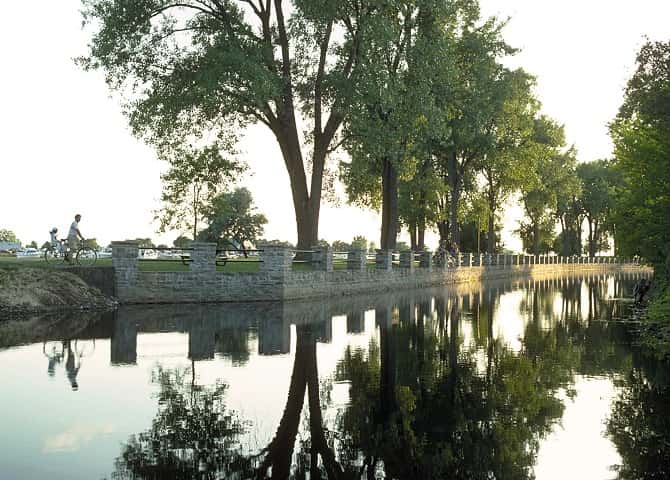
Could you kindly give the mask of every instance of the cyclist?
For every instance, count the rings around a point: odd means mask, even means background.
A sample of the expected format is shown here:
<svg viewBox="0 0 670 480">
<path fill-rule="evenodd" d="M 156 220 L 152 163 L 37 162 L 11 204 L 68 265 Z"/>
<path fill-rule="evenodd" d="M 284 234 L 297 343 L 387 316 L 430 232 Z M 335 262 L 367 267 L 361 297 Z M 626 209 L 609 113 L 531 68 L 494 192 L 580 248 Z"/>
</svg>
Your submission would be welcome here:
<svg viewBox="0 0 670 480">
<path fill-rule="evenodd" d="M 74 217 L 74 221 L 70 226 L 70 230 L 67 234 L 67 244 L 68 248 L 65 254 L 65 258 L 68 262 L 72 262 L 71 256 L 76 253 L 79 246 L 79 240 L 84 240 L 83 236 L 79 230 L 79 220 L 81 220 L 81 215 L 77 214 Z"/>
<path fill-rule="evenodd" d="M 63 254 L 65 250 L 65 248 L 63 244 L 63 240 L 59 240 L 56 235 L 58 231 L 57 227 L 53 227 L 49 232 L 50 236 L 50 242 L 55 251 L 61 254 Z"/>
<path fill-rule="evenodd" d="M 67 240 L 70 253 L 76 252 L 79 246 L 79 240 L 84 240 L 84 238 L 80 232 L 79 227 L 79 222 L 81 219 L 81 214 L 76 214 L 72 223 L 69 230 Z"/>
</svg>

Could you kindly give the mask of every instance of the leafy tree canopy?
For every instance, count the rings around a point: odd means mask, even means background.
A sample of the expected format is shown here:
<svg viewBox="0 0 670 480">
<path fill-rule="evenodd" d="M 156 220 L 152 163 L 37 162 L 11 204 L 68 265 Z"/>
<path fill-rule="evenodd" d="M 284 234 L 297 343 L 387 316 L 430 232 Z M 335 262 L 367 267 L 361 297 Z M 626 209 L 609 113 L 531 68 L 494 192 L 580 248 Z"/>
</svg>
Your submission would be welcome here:
<svg viewBox="0 0 670 480">
<path fill-rule="evenodd" d="M 7 242 L 11 242 L 18 243 L 19 241 L 13 231 L 5 229 L 0 229 L 0 241 Z"/>
<path fill-rule="evenodd" d="M 615 210 L 616 240 L 620 251 L 626 255 L 639 254 L 659 264 L 665 263 L 670 256 L 670 197 L 668 190 L 670 176 L 670 42 L 648 42 L 641 49 L 637 58 L 637 68 L 626 89 L 624 102 L 617 117 L 610 126 L 610 131 L 615 147 L 614 167 L 620 176 Z"/>
<path fill-rule="evenodd" d="M 173 245 L 176 248 L 188 248 L 192 240 L 184 235 L 180 235 L 174 240 Z"/>
<path fill-rule="evenodd" d="M 245 188 L 238 188 L 231 192 L 223 192 L 214 197 L 209 205 L 205 207 L 204 214 L 205 218 L 208 223 L 208 227 L 199 233 L 199 238 L 217 242 L 222 246 L 229 248 L 245 248 L 245 245 L 254 244 L 262 233 L 267 220 L 265 216 L 259 213 L 254 213 L 254 208 L 251 192 Z"/>
</svg>

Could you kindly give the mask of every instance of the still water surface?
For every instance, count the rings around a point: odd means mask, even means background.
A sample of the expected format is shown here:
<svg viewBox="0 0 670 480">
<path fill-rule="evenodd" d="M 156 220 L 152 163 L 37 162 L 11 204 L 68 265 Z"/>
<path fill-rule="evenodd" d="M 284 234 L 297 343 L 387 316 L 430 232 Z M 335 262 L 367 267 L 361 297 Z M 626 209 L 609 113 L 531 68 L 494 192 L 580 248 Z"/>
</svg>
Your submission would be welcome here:
<svg viewBox="0 0 670 480">
<path fill-rule="evenodd" d="M 634 345 L 635 328 L 629 296 L 637 275 L 607 276 L 489 284 L 302 303 L 207 306 L 126 307 L 109 316 L 87 316 L 0 323 L 0 479 L 250 478 L 411 479 L 450 478 L 477 479 L 553 479 L 666 478 L 670 434 L 667 367 L 643 360 Z"/>
</svg>

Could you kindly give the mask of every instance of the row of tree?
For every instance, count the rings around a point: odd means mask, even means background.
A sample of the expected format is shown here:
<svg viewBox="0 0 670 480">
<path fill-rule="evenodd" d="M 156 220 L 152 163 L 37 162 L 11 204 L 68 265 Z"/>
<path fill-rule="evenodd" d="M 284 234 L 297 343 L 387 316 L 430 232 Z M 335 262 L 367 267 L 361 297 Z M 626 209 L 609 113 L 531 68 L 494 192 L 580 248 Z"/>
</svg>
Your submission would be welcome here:
<svg viewBox="0 0 670 480">
<path fill-rule="evenodd" d="M 616 226 L 615 237 L 621 251 L 627 255 L 639 254 L 653 262 L 659 267 L 667 266 L 670 254 L 670 42 L 647 42 L 638 53 L 635 72 L 629 81 L 625 93 L 624 101 L 617 116 L 610 126 L 610 133 L 615 146 L 615 157 L 613 165 L 619 179 L 619 185 L 616 191 L 614 218 Z"/>
<path fill-rule="evenodd" d="M 187 223 L 196 238 L 203 219 L 209 226 L 205 236 L 221 238 L 216 215 L 201 208 L 203 202 L 223 208 L 230 199 L 215 196 L 221 186 L 245 170 L 234 152 L 239 130 L 250 122 L 266 125 L 277 140 L 290 181 L 297 228 L 298 248 L 305 249 L 317 244 L 320 207 L 338 169 L 350 202 L 382 211 L 380 248 L 393 250 L 401 227 L 409 230 L 412 249 L 423 249 L 426 229 L 437 228 L 442 244 L 462 244 L 465 231 L 477 232 L 476 249 L 484 242 L 489 253 L 499 248 L 499 227 L 495 219 L 514 192 L 520 193 L 527 219 L 520 230 L 527 249 L 537 254 L 553 246 L 550 235 L 557 220 L 562 226 L 560 251 L 581 253 L 581 219 L 589 219 L 589 254 L 602 247 L 608 226 L 586 206 L 588 183 L 578 181 L 574 148 L 567 148 L 563 128 L 540 112 L 540 104 L 533 94 L 534 78 L 522 69 L 510 69 L 501 64 L 504 57 L 515 53 L 500 34 L 504 24 L 493 18 L 481 18 L 478 0 L 291 0 L 204 0 L 164 1 L 84 0 L 83 18 L 93 31 L 89 55 L 78 60 L 85 69 L 103 69 L 110 87 L 122 93 L 133 132 L 155 147 L 160 157 L 170 162 L 170 171 L 163 176 L 165 208 L 159 213 L 162 228 Z M 328 162 L 329 155 L 339 149 L 346 151 L 348 159 L 337 167 Z"/>
</svg>

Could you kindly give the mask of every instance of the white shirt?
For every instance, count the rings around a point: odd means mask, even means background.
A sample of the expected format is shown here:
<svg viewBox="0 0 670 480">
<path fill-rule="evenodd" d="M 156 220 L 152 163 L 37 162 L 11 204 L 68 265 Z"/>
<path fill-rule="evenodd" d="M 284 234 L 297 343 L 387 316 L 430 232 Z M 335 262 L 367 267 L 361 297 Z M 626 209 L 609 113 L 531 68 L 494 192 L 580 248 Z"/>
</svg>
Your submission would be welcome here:
<svg viewBox="0 0 670 480">
<path fill-rule="evenodd" d="M 76 238 L 78 237 L 77 233 L 78 229 L 78 222 L 74 221 L 73 221 L 70 227 L 68 235 L 68 238 Z"/>
</svg>

